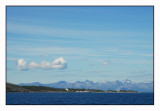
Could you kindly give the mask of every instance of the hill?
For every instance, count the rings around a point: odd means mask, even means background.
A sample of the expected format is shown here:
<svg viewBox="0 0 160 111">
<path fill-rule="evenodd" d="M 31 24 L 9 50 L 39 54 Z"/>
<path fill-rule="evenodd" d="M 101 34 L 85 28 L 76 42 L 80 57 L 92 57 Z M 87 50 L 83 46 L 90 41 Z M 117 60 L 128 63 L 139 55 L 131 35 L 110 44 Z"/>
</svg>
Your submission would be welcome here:
<svg viewBox="0 0 160 111">
<path fill-rule="evenodd" d="M 7 93 L 12 92 L 103 92 L 105 91 L 94 89 L 76 89 L 68 88 L 70 89 L 58 88 L 54 88 L 43 86 L 20 86 L 9 83 L 7 83 L 7 88 L 6 86 L 7 92 Z"/>
<path fill-rule="evenodd" d="M 64 92 L 67 90 L 60 88 L 54 88 L 43 86 L 19 86 L 11 83 L 7 83 L 6 87 L 6 91 L 9 92 Z"/>
<path fill-rule="evenodd" d="M 9 83 L 7 83 L 6 86 L 6 91 L 9 92 L 29 92 L 31 90 L 29 90 L 17 85 Z"/>
</svg>

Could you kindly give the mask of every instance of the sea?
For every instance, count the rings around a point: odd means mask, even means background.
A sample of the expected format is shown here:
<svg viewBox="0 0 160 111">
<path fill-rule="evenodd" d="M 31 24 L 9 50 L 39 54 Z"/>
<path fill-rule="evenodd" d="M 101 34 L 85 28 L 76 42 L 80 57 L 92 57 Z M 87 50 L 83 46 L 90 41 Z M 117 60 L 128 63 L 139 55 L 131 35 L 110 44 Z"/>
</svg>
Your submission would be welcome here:
<svg viewBox="0 0 160 111">
<path fill-rule="evenodd" d="M 154 94 L 152 93 L 79 93 L 76 92 L 72 93 L 7 93 L 6 98 L 6 104 L 9 105 L 153 105 L 154 103 Z"/>
</svg>

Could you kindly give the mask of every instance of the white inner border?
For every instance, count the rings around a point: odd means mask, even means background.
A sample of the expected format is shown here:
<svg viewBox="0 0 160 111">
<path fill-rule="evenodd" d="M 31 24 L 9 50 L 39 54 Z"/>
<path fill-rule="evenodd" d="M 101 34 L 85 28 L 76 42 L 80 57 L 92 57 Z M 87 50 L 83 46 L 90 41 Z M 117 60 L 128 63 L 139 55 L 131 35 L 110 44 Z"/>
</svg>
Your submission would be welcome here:
<svg viewBox="0 0 160 111">
<path fill-rule="evenodd" d="M 107 111 L 105 110 L 112 111 L 158 111 L 160 108 L 160 58 L 160 8 L 160 1 L 158 0 L 55 0 L 57 1 L 51 0 L 0 0 L 0 110 L 3 111 L 83 111 L 88 111 L 92 110 L 93 111 Z M 6 58 L 5 54 L 6 48 L 6 41 L 5 37 L 6 29 L 5 25 L 6 13 L 5 11 L 6 5 L 18 5 L 22 6 L 27 5 L 35 5 L 33 6 L 42 5 L 55 5 L 53 6 L 58 5 L 60 6 L 65 5 L 74 5 L 72 6 L 79 5 L 84 5 L 82 6 L 89 5 L 103 5 L 110 6 L 108 5 L 117 6 L 115 5 L 121 6 L 119 5 L 127 6 L 131 5 L 132 7 L 133 5 L 140 6 L 146 6 L 144 5 L 154 6 L 154 105 L 6 105 L 5 84 L 6 80 L 5 76 L 6 72 L 6 65 L 5 67 Z"/>
</svg>

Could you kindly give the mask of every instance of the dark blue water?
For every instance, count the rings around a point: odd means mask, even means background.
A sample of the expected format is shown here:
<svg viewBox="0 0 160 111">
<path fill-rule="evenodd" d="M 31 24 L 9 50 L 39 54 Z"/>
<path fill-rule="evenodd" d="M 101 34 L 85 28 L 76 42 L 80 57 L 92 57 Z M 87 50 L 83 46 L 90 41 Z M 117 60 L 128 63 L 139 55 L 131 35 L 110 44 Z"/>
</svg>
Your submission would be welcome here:
<svg viewBox="0 0 160 111">
<path fill-rule="evenodd" d="M 154 102 L 153 93 L 7 93 L 7 99 L 6 104 L 9 105 L 153 105 Z"/>
</svg>

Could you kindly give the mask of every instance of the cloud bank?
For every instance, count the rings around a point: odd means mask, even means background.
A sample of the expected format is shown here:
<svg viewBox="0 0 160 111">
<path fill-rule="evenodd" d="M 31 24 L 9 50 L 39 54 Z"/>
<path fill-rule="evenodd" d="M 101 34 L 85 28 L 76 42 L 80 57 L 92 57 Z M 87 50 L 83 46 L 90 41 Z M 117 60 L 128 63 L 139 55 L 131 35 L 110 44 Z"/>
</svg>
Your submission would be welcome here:
<svg viewBox="0 0 160 111">
<path fill-rule="evenodd" d="M 29 63 L 31 64 L 27 64 L 27 62 L 23 59 L 18 59 L 18 69 L 22 71 L 25 71 L 31 69 L 46 69 L 44 70 L 53 69 L 62 69 L 60 70 L 68 68 L 67 67 L 67 61 L 65 60 L 61 57 L 56 59 L 51 63 L 46 61 L 43 61 L 39 64 L 38 64 L 34 62 Z"/>
</svg>

